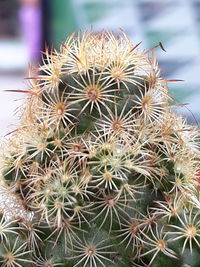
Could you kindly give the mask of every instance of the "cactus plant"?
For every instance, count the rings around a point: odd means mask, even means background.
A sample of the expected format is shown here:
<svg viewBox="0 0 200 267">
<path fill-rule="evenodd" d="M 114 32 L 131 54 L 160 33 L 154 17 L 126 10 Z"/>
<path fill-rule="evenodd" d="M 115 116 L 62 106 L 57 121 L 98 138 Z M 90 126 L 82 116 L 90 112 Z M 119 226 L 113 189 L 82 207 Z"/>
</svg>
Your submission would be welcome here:
<svg viewBox="0 0 200 267">
<path fill-rule="evenodd" d="M 169 92 L 167 84 L 171 81 L 161 77 L 155 53 L 156 46 L 148 50 L 141 51 L 139 44 L 134 46 L 122 30 L 118 36 L 106 30 L 97 34 L 89 31 L 84 33 L 80 32 L 71 35 L 61 46 L 60 50 L 45 51 L 42 64 L 35 73 L 29 75 L 29 89 L 18 92 L 26 93 L 27 97 L 20 109 L 20 123 L 2 146 L 1 161 L 0 200 L 0 258 L 1 266 L 17 267 L 24 266 L 102 267 L 154 266 L 187 266 L 196 267 L 200 266 L 200 209 L 199 130 L 194 126 L 188 125 L 186 119 L 174 112 L 176 104 Z"/>
</svg>

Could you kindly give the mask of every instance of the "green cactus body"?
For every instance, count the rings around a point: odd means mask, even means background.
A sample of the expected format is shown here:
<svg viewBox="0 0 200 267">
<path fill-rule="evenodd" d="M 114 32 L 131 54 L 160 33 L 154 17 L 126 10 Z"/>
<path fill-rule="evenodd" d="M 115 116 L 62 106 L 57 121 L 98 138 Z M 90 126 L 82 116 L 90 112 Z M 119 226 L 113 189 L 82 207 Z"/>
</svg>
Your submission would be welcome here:
<svg viewBox="0 0 200 267">
<path fill-rule="evenodd" d="M 160 72 L 155 56 L 155 48 L 141 52 L 138 45 L 134 46 L 122 31 L 118 37 L 107 31 L 96 34 L 92 32 L 73 34 L 61 45 L 60 51 L 45 52 L 45 56 L 36 76 L 30 74 L 30 85 L 27 91 L 27 98 L 21 110 L 21 122 L 4 145 L 1 157 L 0 205 L 0 258 L 1 266 L 17 267 L 24 266 L 102 267 L 157 266 L 168 267 L 174 264 L 178 267 L 200 267 L 200 209 L 199 132 L 195 127 L 187 124 L 186 120 L 172 111 L 176 106 L 168 91 L 167 80 L 161 77 Z"/>
</svg>

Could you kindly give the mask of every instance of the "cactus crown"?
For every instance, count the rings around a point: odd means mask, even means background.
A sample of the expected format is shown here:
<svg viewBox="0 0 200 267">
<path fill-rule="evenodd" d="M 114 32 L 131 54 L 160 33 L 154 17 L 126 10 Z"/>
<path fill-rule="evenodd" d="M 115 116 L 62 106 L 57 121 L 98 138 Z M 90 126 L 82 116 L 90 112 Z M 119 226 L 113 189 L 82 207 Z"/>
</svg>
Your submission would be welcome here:
<svg viewBox="0 0 200 267">
<path fill-rule="evenodd" d="M 1 156 L 0 205 L 0 260 L 3 266 L 81 266 L 85 267 L 110 266 L 170 266 L 175 263 L 179 266 L 199 266 L 200 229 L 199 164 L 199 132 L 195 127 L 187 124 L 186 120 L 172 111 L 175 106 L 167 85 L 168 80 L 161 77 L 155 54 L 155 47 L 141 52 L 138 45 L 133 45 L 123 31 L 117 36 L 107 31 L 96 34 L 91 32 L 72 34 L 61 46 L 60 51 L 46 51 L 36 77 L 32 73 L 29 78 L 30 84 L 27 93 L 26 101 L 20 112 L 21 120 L 19 125 L 5 145 Z"/>
</svg>

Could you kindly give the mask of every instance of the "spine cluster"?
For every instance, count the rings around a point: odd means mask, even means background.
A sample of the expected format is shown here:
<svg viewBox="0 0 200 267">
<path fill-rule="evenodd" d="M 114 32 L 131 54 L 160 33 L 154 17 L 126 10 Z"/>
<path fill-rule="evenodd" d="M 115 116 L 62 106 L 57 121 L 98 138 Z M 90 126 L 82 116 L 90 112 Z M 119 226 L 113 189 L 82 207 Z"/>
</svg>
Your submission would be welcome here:
<svg viewBox="0 0 200 267">
<path fill-rule="evenodd" d="M 174 80 L 167 80 L 161 77 L 155 54 L 155 48 L 143 51 L 139 48 L 140 44 L 133 45 L 123 31 L 118 36 L 106 31 L 95 34 L 91 32 L 72 34 L 61 46 L 60 50 L 46 51 L 43 58 L 43 63 L 36 72 L 30 74 L 28 91 L 18 91 L 28 96 L 20 110 L 20 123 L 2 148 L 0 159 L 0 259 L 2 266 L 16 267 L 31 266 L 95 267 L 168 266 L 186 266 L 197 267 L 200 262 L 200 196 L 199 192 L 200 172 L 199 132 L 197 128 L 187 124 L 187 120 L 173 111 L 176 104 L 168 89 L 167 83 Z"/>
</svg>

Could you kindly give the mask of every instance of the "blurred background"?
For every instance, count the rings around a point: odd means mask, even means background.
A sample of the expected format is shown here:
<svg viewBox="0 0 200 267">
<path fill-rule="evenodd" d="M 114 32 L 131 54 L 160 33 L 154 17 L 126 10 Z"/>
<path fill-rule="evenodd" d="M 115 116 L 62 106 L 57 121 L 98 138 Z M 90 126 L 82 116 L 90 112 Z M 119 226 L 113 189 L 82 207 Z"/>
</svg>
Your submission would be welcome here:
<svg viewBox="0 0 200 267">
<path fill-rule="evenodd" d="M 172 94 L 176 99 L 178 103 L 190 103 L 185 107 L 181 108 L 180 112 L 185 114 L 193 124 L 200 123 L 200 5 L 200 0 L 83 0 L 0 0 L 0 136 L 5 135 L 17 121 L 17 116 L 14 116 L 15 109 L 20 105 L 22 96 L 21 94 L 4 92 L 7 89 L 25 89 L 27 85 L 25 79 L 29 63 L 37 65 L 40 60 L 40 50 L 44 51 L 45 44 L 58 48 L 61 42 L 72 32 L 79 29 L 86 30 L 92 26 L 95 32 L 105 29 L 112 30 L 117 33 L 122 27 L 135 44 L 143 40 L 142 49 L 148 49 L 161 41 L 167 53 L 157 48 L 157 55 L 162 72 L 162 76 L 169 79 L 183 79 L 185 82 L 174 83 L 170 83 L 170 89 Z"/>
</svg>

